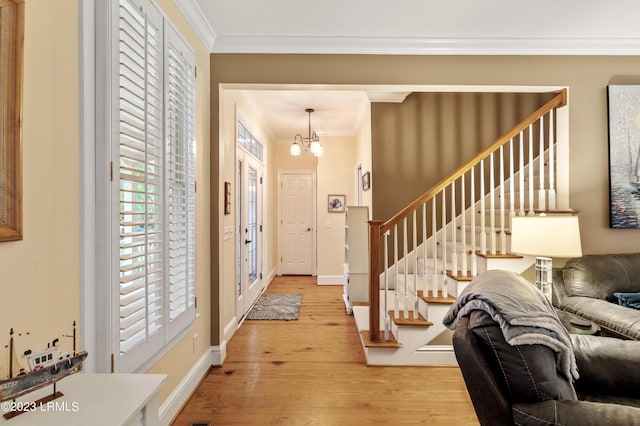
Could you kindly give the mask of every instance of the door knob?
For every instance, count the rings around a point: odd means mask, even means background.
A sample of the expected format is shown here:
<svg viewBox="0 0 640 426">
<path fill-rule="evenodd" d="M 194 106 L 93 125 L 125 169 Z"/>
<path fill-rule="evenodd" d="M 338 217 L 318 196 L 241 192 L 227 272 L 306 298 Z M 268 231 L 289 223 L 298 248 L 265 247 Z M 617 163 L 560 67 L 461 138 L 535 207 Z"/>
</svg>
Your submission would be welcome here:
<svg viewBox="0 0 640 426">
<path fill-rule="evenodd" d="M 310 232 L 311 230 L 311 228 L 307 228 L 307 232 Z"/>
<path fill-rule="evenodd" d="M 253 241 L 251 240 L 246 239 L 244 243 L 247 244 L 251 243 Z"/>
</svg>

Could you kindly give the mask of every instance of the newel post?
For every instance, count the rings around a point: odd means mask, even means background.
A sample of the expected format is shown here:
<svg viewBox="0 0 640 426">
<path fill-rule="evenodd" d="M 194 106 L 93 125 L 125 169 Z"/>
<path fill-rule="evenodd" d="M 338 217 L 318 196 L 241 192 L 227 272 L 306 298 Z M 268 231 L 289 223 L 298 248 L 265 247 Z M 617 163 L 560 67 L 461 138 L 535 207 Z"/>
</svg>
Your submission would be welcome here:
<svg viewBox="0 0 640 426">
<path fill-rule="evenodd" d="M 380 336 L 380 245 L 381 236 L 380 231 L 383 221 L 377 220 L 370 220 L 369 223 L 369 331 L 371 341 L 375 342 L 384 340 Z"/>
</svg>

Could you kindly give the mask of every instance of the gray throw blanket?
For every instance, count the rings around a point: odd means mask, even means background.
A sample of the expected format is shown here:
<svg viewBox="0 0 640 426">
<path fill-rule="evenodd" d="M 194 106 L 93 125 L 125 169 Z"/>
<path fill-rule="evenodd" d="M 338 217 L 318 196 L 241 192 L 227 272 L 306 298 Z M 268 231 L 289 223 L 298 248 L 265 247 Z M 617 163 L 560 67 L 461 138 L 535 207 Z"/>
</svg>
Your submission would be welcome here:
<svg viewBox="0 0 640 426">
<path fill-rule="evenodd" d="M 569 333 L 559 320 L 553 308 L 544 296 L 534 285 L 517 274 L 509 271 L 491 270 L 479 275 L 468 285 L 450 308 L 443 321 L 444 325 L 450 329 L 455 329 L 459 318 L 467 316 L 474 310 L 486 311 L 501 328 L 506 341 L 511 345 L 538 344 L 544 345 L 555 351 L 558 370 L 571 382 L 579 377 Z"/>
</svg>

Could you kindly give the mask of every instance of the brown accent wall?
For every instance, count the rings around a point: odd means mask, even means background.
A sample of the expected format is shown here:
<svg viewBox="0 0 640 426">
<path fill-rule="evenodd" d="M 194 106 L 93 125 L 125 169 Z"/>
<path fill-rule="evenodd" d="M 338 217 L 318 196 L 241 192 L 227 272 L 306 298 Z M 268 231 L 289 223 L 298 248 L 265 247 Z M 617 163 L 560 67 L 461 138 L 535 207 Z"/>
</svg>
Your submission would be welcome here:
<svg viewBox="0 0 640 426">
<path fill-rule="evenodd" d="M 583 247 L 584 253 L 640 252 L 640 230 L 613 230 L 609 228 L 608 157 L 606 89 L 607 84 L 640 84 L 640 56 L 403 56 L 383 55 L 312 55 L 212 54 L 211 59 L 211 176 L 212 298 L 220 294 L 219 269 L 219 179 L 218 125 L 219 115 L 219 83 L 339 84 L 502 85 L 568 86 L 569 90 L 570 176 L 570 206 L 580 211 Z M 217 344 L 215 338 L 220 326 L 216 321 L 215 303 L 212 303 L 212 344 Z M 372 170 L 372 191 L 376 190 L 375 170 Z"/>
<path fill-rule="evenodd" d="M 372 156 L 375 184 L 372 211 L 376 219 L 387 220 L 432 186 L 469 160 L 553 97 L 554 93 L 412 93 L 401 103 L 374 103 L 371 108 L 372 136 Z"/>
</svg>

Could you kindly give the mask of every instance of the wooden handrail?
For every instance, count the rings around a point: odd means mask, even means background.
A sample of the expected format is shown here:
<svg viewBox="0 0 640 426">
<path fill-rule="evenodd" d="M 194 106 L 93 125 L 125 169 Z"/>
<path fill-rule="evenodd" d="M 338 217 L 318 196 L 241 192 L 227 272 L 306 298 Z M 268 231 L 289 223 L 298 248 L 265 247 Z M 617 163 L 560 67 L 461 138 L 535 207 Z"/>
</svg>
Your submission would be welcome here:
<svg viewBox="0 0 640 426">
<path fill-rule="evenodd" d="M 379 228 L 380 235 L 386 232 L 430 199 L 439 193 L 449 185 L 461 177 L 480 161 L 488 157 L 494 152 L 536 121 L 542 116 L 553 109 L 565 106 L 567 102 L 567 93 L 566 89 L 562 89 L 554 98 L 519 123 L 507 133 L 499 138 L 489 146 L 457 169 L 451 174 L 433 186 L 402 210 L 382 224 Z"/>
</svg>

